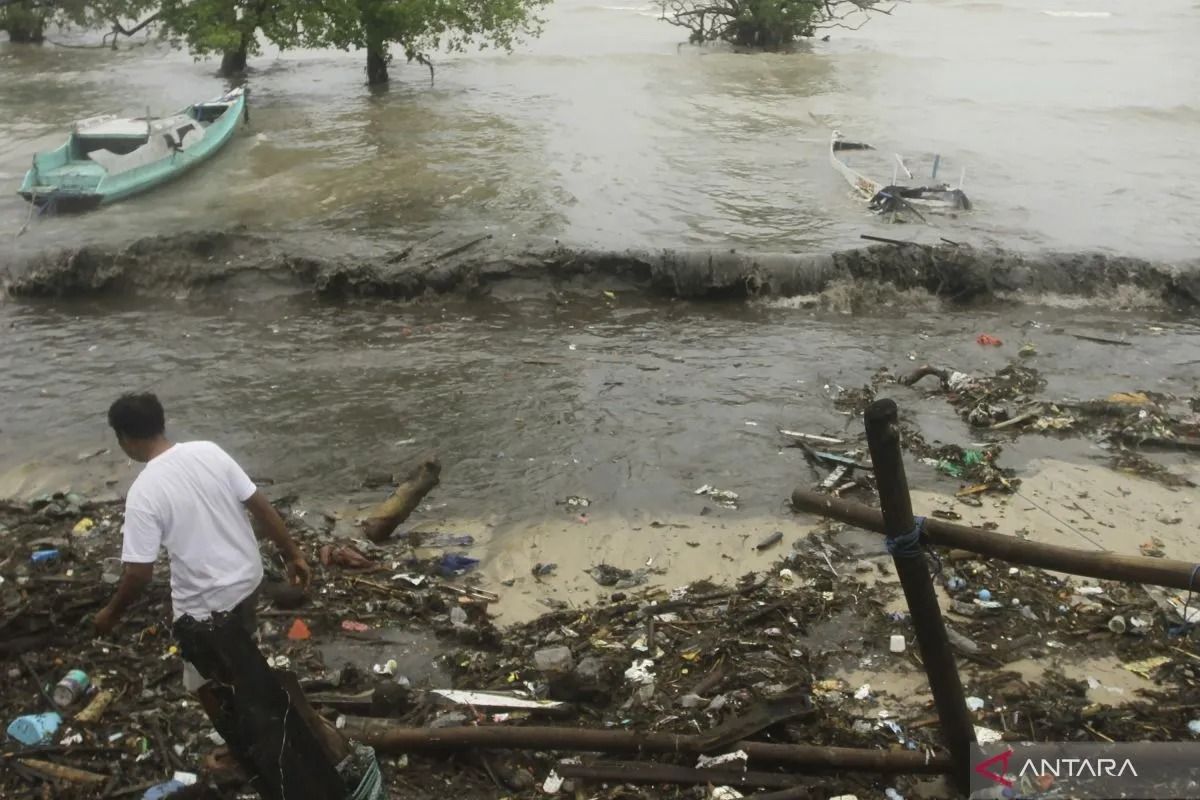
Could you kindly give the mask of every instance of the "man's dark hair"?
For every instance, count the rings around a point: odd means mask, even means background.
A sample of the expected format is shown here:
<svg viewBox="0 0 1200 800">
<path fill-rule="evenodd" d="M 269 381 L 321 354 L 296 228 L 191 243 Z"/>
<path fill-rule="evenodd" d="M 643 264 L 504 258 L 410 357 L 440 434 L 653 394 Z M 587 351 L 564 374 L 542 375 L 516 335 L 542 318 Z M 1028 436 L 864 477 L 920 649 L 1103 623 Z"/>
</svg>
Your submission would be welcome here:
<svg viewBox="0 0 1200 800">
<path fill-rule="evenodd" d="M 127 439 L 149 440 L 163 434 L 165 430 L 165 417 L 163 408 L 155 393 L 129 393 L 121 395 L 108 409 L 108 422 L 118 436 Z"/>
</svg>

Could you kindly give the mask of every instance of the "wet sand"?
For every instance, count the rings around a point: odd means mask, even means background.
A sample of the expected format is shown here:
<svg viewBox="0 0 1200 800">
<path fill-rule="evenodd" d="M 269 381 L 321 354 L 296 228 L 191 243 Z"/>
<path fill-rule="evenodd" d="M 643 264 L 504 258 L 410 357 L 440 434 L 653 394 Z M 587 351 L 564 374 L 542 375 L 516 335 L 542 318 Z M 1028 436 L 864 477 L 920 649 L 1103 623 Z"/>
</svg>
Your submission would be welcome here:
<svg viewBox="0 0 1200 800">
<path fill-rule="evenodd" d="M 562 517 L 491 527 L 474 554 L 483 556 L 482 584 L 502 597 L 492 610 L 501 626 L 529 620 L 550 609 L 543 600 L 559 601 L 584 613 L 590 604 L 607 600 L 615 589 L 600 586 L 584 571 L 602 562 L 631 570 L 649 565 L 663 573 L 651 575 L 647 586 L 669 590 L 703 578 L 724 585 L 747 573 L 778 569 L 777 562 L 810 533 L 829 530 L 812 516 L 782 509 L 777 516 L 753 515 L 722 509 L 707 515 L 647 515 L 589 514 L 587 524 L 564 509 Z M 985 495 L 981 509 L 956 502 L 950 481 L 943 490 L 915 489 L 913 506 L 919 513 L 945 507 L 963 514 L 963 524 L 998 523 L 1000 534 L 1020 535 L 1031 540 L 1093 550 L 1097 544 L 1118 553 L 1137 555 L 1139 544 L 1157 536 L 1167 557 L 1190 560 L 1200 551 L 1196 524 L 1200 489 L 1170 489 L 1137 476 L 1116 472 L 1105 467 L 1043 459 L 1029 464 L 1018 495 Z M 876 710 L 910 721 L 927 715 L 931 697 L 924 675 L 908 656 L 889 654 L 886 641 L 864 643 L 866 655 L 846 656 L 842 668 L 825 677 L 843 680 L 852 689 L 869 682 Z M 1102 705 L 1118 705 L 1137 699 L 1137 690 L 1155 688 L 1155 682 L 1124 669 L 1116 658 L 1082 660 L 1069 650 L 1050 648 L 1048 657 L 1016 659 L 1004 667 L 1028 681 L 1040 681 L 1049 670 L 1089 683 L 1089 700 Z M 846 528 L 832 537 L 871 565 L 891 565 L 880 535 Z M 907 610 L 893 571 L 855 572 L 856 562 L 834 561 L 833 568 L 875 584 L 892 595 L 883 612 Z M 867 625 L 847 619 L 844 629 L 812 632 L 814 643 L 831 648 L 862 641 Z M 989 671 L 971 662 L 962 662 L 965 689 L 972 694 L 973 678 Z M 760 553 L 754 545 L 776 529 L 784 534 L 783 542 Z M 535 579 L 529 572 L 538 563 L 557 563 L 555 573 Z M 469 523 L 437 529 L 471 530 Z M 950 597 L 938 591 L 945 610 Z M 1089 579 L 1074 578 L 1075 584 L 1095 583 Z"/>
</svg>

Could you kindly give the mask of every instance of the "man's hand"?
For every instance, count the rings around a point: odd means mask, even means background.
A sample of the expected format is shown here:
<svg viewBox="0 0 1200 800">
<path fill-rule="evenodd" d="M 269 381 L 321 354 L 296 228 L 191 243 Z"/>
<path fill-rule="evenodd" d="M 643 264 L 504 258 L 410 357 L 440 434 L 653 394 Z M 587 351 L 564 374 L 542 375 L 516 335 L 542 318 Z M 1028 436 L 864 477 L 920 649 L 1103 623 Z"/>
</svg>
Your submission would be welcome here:
<svg viewBox="0 0 1200 800">
<path fill-rule="evenodd" d="M 302 553 L 297 552 L 287 559 L 286 566 L 287 572 L 290 584 L 307 590 L 311 580 L 311 569 L 308 564 Z"/>
<path fill-rule="evenodd" d="M 257 535 L 268 539 L 274 543 L 285 561 L 290 584 L 302 588 L 307 588 L 311 579 L 311 570 L 302 552 L 287 532 L 285 524 L 262 491 L 257 491 L 243 503 L 257 523 Z"/>
<path fill-rule="evenodd" d="M 93 620 L 93 624 L 98 634 L 102 636 L 106 636 L 113 631 L 118 621 L 118 618 L 109 607 L 105 607 L 95 614 Z"/>
</svg>

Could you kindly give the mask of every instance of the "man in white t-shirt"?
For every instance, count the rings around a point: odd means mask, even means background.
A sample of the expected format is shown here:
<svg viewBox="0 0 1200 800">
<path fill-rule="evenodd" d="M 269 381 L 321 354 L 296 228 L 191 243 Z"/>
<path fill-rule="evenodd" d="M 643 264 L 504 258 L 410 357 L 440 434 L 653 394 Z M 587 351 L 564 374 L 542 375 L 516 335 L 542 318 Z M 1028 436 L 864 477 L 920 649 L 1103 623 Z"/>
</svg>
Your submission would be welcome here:
<svg viewBox="0 0 1200 800">
<path fill-rule="evenodd" d="M 257 522 L 262 536 L 271 540 L 283 556 L 291 584 L 306 587 L 312 574 L 303 554 L 287 532 L 282 519 L 240 466 L 215 443 L 200 441 L 175 444 L 166 438 L 164 410 L 155 394 L 125 394 L 111 405 L 107 417 L 123 451 L 132 459 L 147 464 L 127 492 L 122 555 L 124 571 L 113 599 L 94 617 L 94 625 L 101 635 L 111 632 L 123 614 L 149 583 L 161 547 L 169 555 L 173 619 L 177 620 L 185 614 L 202 621 L 215 613 L 235 611 L 252 632 L 256 592 L 264 573 L 255 533 L 246 515 L 247 509 Z M 185 661 L 184 684 L 197 694 L 211 718 L 215 699 L 205 689 L 205 679 Z"/>
</svg>

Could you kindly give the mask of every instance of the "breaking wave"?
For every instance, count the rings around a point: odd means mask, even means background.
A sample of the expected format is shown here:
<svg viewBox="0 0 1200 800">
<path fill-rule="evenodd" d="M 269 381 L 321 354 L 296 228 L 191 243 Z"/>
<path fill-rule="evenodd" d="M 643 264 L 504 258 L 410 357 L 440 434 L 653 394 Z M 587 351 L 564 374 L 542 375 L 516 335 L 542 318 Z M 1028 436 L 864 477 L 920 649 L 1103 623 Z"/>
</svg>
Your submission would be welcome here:
<svg viewBox="0 0 1200 800">
<path fill-rule="evenodd" d="M 928 298 L 959 304 L 1040 302 L 1044 298 L 1073 298 L 1107 306 L 1158 304 L 1190 312 L 1200 307 L 1200 263 L 1170 264 L 1096 253 L 1046 253 L 1037 255 L 962 245 L 880 245 L 828 253 L 798 254 L 745 253 L 732 250 L 602 250 L 566 247 L 553 243 L 520 245 L 482 237 L 419 242 L 401 247 L 357 240 L 339 242 L 323 235 L 268 236 L 237 230 L 148 237 L 123 247 L 88 245 L 22 256 L 4 265 L 0 286 L 11 297 L 75 297 L 113 293 L 164 294 L 225 289 L 309 292 L 328 298 L 355 297 L 411 298 L 452 293 L 476 295 L 518 288 L 553 292 L 616 282 L 647 292 L 696 299 L 797 298 L 823 298 L 822 305 L 850 311 Z"/>
</svg>

